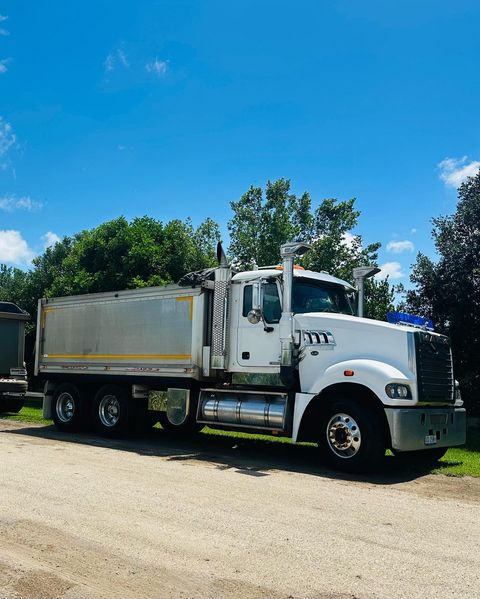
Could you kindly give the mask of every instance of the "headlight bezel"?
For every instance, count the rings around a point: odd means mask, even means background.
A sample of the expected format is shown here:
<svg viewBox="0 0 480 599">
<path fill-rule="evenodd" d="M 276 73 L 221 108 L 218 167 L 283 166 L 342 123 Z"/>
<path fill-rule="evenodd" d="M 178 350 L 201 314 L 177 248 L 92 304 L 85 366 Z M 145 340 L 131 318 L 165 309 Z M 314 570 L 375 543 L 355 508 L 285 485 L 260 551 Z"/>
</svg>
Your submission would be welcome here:
<svg viewBox="0 0 480 599">
<path fill-rule="evenodd" d="M 400 400 L 412 400 L 412 394 L 410 386 L 404 383 L 390 383 L 385 386 L 385 392 L 388 397 L 393 400 L 399 399 Z"/>
</svg>

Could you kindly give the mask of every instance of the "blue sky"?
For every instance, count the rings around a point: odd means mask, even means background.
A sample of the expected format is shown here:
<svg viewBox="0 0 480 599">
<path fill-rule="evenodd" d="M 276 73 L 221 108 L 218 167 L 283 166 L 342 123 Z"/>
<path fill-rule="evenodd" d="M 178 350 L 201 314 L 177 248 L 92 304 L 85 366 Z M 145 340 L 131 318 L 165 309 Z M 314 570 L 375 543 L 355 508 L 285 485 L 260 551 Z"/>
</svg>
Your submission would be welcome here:
<svg viewBox="0 0 480 599">
<path fill-rule="evenodd" d="M 323 197 L 355 198 L 362 215 L 357 231 L 367 242 L 382 241 L 381 262 L 395 281 L 406 281 L 417 250 L 433 256 L 430 217 L 455 210 L 457 183 L 480 167 L 480 134 L 479 3 L 466 1 L 389 2 L 246 0 L 241 2 L 172 0 L 135 2 L 118 0 L 26 2 L 0 0 L 0 261 L 23 267 L 48 243 L 123 214 L 128 218 L 146 214 L 164 220 L 191 217 L 196 224 L 208 216 L 220 222 L 225 233 L 230 214 L 229 201 L 237 199 L 251 184 L 264 185 L 268 179 L 291 178 L 294 192 L 309 191 L 317 204 Z"/>
</svg>

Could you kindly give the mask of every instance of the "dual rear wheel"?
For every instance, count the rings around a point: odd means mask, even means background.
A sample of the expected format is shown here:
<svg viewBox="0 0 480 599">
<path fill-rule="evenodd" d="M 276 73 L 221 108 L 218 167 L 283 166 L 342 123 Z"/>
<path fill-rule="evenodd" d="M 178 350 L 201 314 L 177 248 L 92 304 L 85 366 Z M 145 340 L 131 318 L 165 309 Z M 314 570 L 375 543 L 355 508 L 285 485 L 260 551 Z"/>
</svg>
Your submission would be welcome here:
<svg viewBox="0 0 480 599">
<path fill-rule="evenodd" d="M 146 421 L 148 414 L 141 401 L 134 401 L 123 387 L 115 385 L 106 385 L 97 390 L 91 402 L 89 395 L 89 389 L 69 383 L 64 383 L 58 386 L 53 396 L 53 419 L 57 427 L 61 430 L 69 432 L 78 431 L 90 426 L 97 432 L 111 437 L 120 436 L 138 429 L 141 423 Z"/>
<path fill-rule="evenodd" d="M 151 428 L 159 421 L 167 432 L 177 436 L 188 435 L 196 432 L 203 427 L 195 423 L 194 410 L 188 416 L 186 421 L 180 425 L 175 425 L 169 422 L 164 412 L 157 413 L 148 411 L 146 401 L 132 398 L 126 387 L 108 384 L 98 389 L 94 395 L 92 388 L 79 386 L 69 383 L 62 383 L 57 387 L 53 396 L 52 412 L 55 424 L 61 431 L 72 432 L 90 428 L 103 435 L 113 437 L 120 437 L 132 433 L 144 432 Z"/>
</svg>

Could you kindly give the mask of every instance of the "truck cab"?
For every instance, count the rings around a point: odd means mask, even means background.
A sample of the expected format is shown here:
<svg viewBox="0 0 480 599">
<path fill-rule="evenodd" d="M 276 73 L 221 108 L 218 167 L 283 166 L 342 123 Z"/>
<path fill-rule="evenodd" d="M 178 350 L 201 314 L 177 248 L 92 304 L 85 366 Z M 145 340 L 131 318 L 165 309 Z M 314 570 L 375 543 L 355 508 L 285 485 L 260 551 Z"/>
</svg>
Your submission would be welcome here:
<svg viewBox="0 0 480 599">
<path fill-rule="evenodd" d="M 448 338 L 425 328 L 378 321 L 356 315 L 356 289 L 347 282 L 324 273 L 309 271 L 293 265 L 294 257 L 309 249 L 305 244 L 293 243 L 282 246 L 283 265 L 234 274 L 231 278 L 224 348 L 227 370 L 232 376 L 232 389 L 208 393 L 205 400 L 200 399 L 200 416 L 205 405 L 204 422 L 215 423 L 223 420 L 218 414 L 223 410 L 225 421 L 236 426 L 269 428 L 272 422 L 262 414 L 284 402 L 282 418 L 277 418 L 278 434 L 286 433 L 295 441 L 316 441 L 329 462 L 338 468 L 357 469 L 381 461 L 387 447 L 399 455 L 425 460 L 438 460 L 449 447 L 465 443 L 466 417 L 453 374 L 452 354 Z M 279 398 L 255 398 L 256 406 L 249 406 L 248 391 L 241 389 L 241 384 L 278 387 Z"/>
<path fill-rule="evenodd" d="M 232 277 L 231 297 L 232 307 L 232 320 L 230 326 L 230 345 L 232 349 L 228 365 L 230 372 L 278 372 L 281 358 L 280 323 L 282 312 L 283 279 L 281 267 L 238 273 Z M 292 307 L 294 315 L 336 313 L 355 316 L 355 289 L 348 283 L 325 273 L 319 273 L 296 266 L 294 272 L 292 294 Z M 254 286 L 260 282 L 262 303 L 261 309 L 263 317 L 257 323 L 249 321 L 249 314 L 253 308 Z"/>
</svg>

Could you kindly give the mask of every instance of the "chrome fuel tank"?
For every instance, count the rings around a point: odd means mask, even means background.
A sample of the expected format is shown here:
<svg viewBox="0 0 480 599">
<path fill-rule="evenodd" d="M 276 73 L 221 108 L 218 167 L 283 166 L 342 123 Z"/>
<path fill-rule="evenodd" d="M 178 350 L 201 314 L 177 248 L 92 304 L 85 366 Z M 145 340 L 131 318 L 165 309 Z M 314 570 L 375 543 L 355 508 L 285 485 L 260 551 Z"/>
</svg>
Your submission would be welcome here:
<svg viewBox="0 0 480 599">
<path fill-rule="evenodd" d="M 200 422 L 224 424 L 244 428 L 251 428 L 283 431 L 285 427 L 287 403 L 287 395 L 283 394 L 232 390 L 228 391 L 212 389 L 201 390 L 197 420 Z"/>
</svg>

